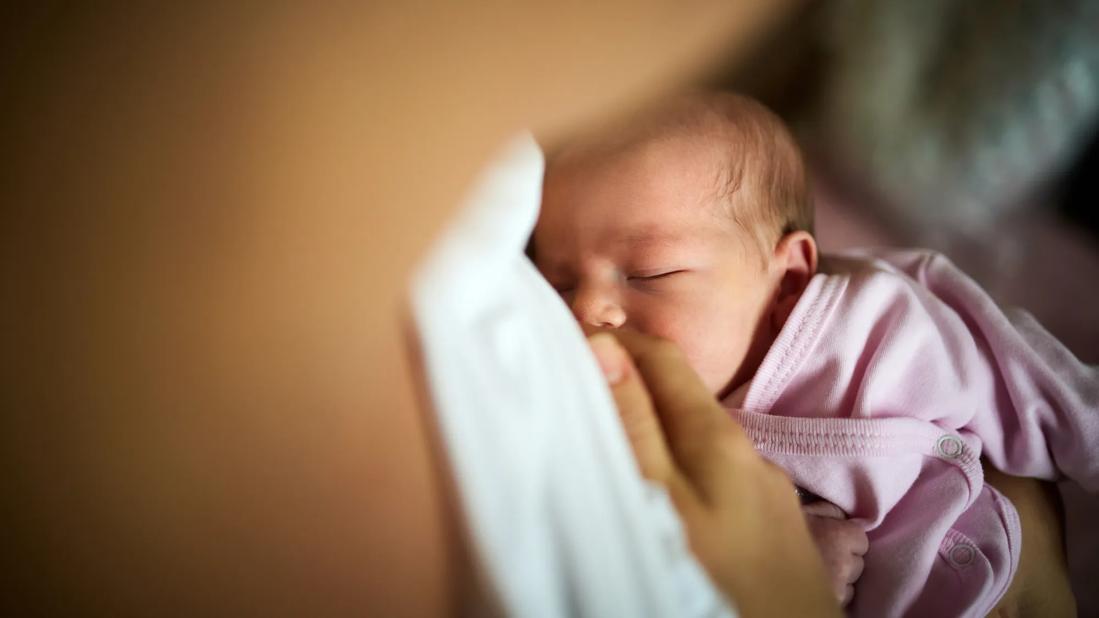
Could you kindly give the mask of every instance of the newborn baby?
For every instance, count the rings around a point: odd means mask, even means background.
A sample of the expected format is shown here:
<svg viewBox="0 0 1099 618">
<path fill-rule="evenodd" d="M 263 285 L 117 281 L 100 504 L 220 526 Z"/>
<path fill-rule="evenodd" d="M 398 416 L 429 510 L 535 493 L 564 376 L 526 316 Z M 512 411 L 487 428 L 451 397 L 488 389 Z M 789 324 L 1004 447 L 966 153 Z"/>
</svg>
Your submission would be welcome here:
<svg viewBox="0 0 1099 618">
<path fill-rule="evenodd" d="M 826 500 L 806 507 L 819 513 L 836 506 L 869 536 L 869 551 L 844 528 L 812 526 L 839 588 L 858 579 L 864 549 L 866 566 L 848 611 L 857 615 L 985 615 L 1006 590 L 1018 561 L 1020 536 L 1015 508 L 982 480 L 981 455 L 1009 474 L 1054 479 L 1067 475 L 1092 492 L 1099 488 L 1099 462 L 1091 455 L 1099 445 L 1099 374 L 1083 365 L 1025 314 L 1006 316 L 980 288 L 940 255 L 918 251 L 850 254 L 818 260 L 805 170 L 795 143 L 778 119 L 759 104 L 735 95 L 711 95 L 678 100 L 658 112 L 556 154 L 547 164 L 542 209 L 530 246 L 536 264 L 587 330 L 629 327 L 676 342 L 705 383 L 738 420 L 763 454 L 785 469 L 806 494 Z"/>
</svg>

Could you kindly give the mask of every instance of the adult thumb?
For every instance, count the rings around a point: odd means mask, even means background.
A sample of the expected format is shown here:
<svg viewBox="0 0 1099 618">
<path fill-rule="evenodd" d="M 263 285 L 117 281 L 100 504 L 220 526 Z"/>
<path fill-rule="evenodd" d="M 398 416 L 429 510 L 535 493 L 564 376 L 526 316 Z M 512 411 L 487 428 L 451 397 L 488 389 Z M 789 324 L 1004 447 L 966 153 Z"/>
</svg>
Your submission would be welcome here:
<svg viewBox="0 0 1099 618">
<path fill-rule="evenodd" d="M 614 398 L 622 425 L 642 474 L 647 479 L 667 486 L 676 473 L 659 419 L 654 410 L 653 403 L 642 377 L 634 365 L 632 360 L 613 335 L 601 331 L 589 337 L 589 345 L 607 381 Z"/>
</svg>

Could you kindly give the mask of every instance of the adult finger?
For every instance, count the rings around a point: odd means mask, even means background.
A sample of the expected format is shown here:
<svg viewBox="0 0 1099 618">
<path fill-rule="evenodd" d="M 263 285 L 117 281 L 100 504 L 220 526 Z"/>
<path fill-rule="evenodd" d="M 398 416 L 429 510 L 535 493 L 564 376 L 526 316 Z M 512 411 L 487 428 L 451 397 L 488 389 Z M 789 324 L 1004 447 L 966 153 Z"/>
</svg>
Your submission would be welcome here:
<svg viewBox="0 0 1099 618">
<path fill-rule="evenodd" d="M 680 475 L 671 456 L 659 421 L 645 383 L 626 352 L 613 335 L 602 331 L 589 337 L 589 345 L 607 380 L 615 401 L 623 427 L 642 475 L 649 480 L 665 486 L 671 493 L 681 490 Z"/>
<path fill-rule="evenodd" d="M 672 344 L 651 337 L 619 330 L 612 332 L 616 346 L 599 337 L 593 337 L 594 348 L 627 422 L 633 425 L 634 437 L 649 470 L 662 471 L 671 497 L 683 521 L 691 548 L 712 578 L 746 615 L 837 615 L 836 594 L 829 589 L 820 557 L 814 548 L 793 488 L 784 472 L 758 455 L 742 429 L 730 418 Z M 664 449 L 646 448 L 645 435 L 660 435 Z M 629 389 L 635 387 L 647 394 L 643 397 Z"/>
<path fill-rule="evenodd" d="M 672 463 L 648 392 L 625 352 L 613 336 L 602 331 L 589 337 L 589 345 L 606 378 L 615 400 L 622 424 L 642 474 L 645 478 L 660 483 L 665 483 L 673 471 Z"/>
<path fill-rule="evenodd" d="M 675 463 L 706 498 L 721 490 L 722 481 L 729 478 L 730 470 L 737 467 L 738 459 L 744 459 L 758 465 L 755 451 L 739 426 L 732 422 L 674 344 L 657 338 L 630 331 L 618 330 L 613 334 L 630 356 L 651 398 L 653 409 L 666 438 L 666 444 Z"/>
</svg>

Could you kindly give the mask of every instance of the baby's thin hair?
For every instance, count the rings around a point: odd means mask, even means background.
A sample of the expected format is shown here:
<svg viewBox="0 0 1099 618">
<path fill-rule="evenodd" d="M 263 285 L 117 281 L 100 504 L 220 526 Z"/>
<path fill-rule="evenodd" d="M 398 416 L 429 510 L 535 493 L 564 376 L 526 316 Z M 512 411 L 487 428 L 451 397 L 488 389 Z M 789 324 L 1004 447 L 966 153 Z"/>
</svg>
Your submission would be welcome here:
<svg viewBox="0 0 1099 618">
<path fill-rule="evenodd" d="M 745 96 L 731 93 L 711 93 L 683 97 L 670 102 L 655 116 L 650 138 L 657 138 L 662 132 L 716 140 L 725 158 L 715 174 L 715 195 L 742 228 L 754 235 L 762 250 L 769 250 L 782 237 L 797 230 L 813 233 L 813 210 L 807 175 L 800 150 L 782 121 L 762 104 Z"/>
</svg>

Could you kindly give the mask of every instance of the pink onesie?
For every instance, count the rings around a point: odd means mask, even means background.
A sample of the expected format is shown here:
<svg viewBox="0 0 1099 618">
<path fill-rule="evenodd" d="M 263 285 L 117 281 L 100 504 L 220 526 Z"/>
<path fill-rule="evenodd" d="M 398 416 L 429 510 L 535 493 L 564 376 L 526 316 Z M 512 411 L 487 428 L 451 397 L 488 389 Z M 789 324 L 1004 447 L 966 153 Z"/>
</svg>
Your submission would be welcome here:
<svg viewBox="0 0 1099 618">
<path fill-rule="evenodd" d="M 1009 474 L 1053 480 L 1068 477 L 1093 493 L 1099 490 L 1099 368 L 1085 366 L 1024 312 L 1005 314 L 984 291 L 943 256 L 927 251 L 895 251 L 826 257 L 751 382 L 723 401 L 764 455 L 785 469 L 799 486 L 839 506 L 866 527 L 871 546 L 848 613 L 861 616 L 985 616 L 1007 589 L 1018 563 L 1021 537 L 1016 510 L 1000 493 L 984 484 L 980 457 Z"/>
</svg>

